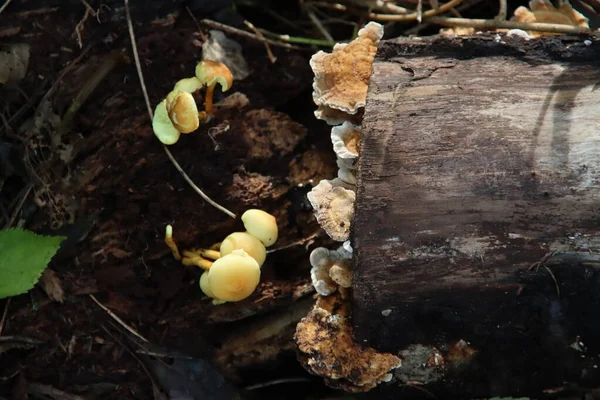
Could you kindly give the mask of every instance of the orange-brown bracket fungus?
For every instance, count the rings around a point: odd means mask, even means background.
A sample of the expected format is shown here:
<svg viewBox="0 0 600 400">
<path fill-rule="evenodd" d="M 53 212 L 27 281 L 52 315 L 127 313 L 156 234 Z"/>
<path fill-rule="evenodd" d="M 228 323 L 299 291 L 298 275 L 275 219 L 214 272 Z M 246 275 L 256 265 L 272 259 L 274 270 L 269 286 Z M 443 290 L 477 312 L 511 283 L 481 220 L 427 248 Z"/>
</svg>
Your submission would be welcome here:
<svg viewBox="0 0 600 400">
<path fill-rule="evenodd" d="M 342 242 L 348 240 L 350 233 L 351 223 L 354 212 L 355 192 L 348 189 L 351 186 L 338 179 L 332 180 L 323 180 L 308 193 L 307 197 L 315 211 L 316 217 L 319 224 L 333 240 Z"/>
<path fill-rule="evenodd" d="M 333 294 L 339 286 L 346 288 L 351 287 L 353 274 L 350 268 L 352 253 L 348 252 L 342 245 L 336 250 L 329 250 L 323 247 L 316 248 L 310 253 L 311 275 L 312 283 L 317 293 L 324 297 Z"/>
<path fill-rule="evenodd" d="M 519 22 L 531 22 L 548 23 L 570 25 L 585 28 L 589 28 L 588 24 L 589 20 L 584 15 L 573 9 L 568 0 L 561 1 L 559 9 L 555 8 L 551 2 L 547 0 L 533 0 L 529 2 L 530 10 L 523 6 L 518 7 L 514 12 L 514 16 L 510 19 Z M 546 35 L 554 35 L 554 33 L 528 31 L 529 36 L 534 38 Z"/>
<path fill-rule="evenodd" d="M 358 32 L 358 37 L 348 44 L 336 44 L 331 54 L 320 51 L 312 56 L 310 64 L 315 76 L 313 84 L 313 99 L 318 108 L 314 115 L 320 119 L 324 119 L 331 124 L 340 123 L 340 116 L 336 117 L 330 122 L 326 115 L 337 115 L 328 109 L 335 109 L 347 114 L 354 115 L 365 106 L 369 79 L 372 71 L 372 65 L 377 49 L 377 44 L 383 35 L 383 26 L 374 22 L 370 22 Z M 346 120 L 350 120 L 349 116 Z"/>
<path fill-rule="evenodd" d="M 202 84 L 206 84 L 207 88 L 205 96 L 205 110 L 208 115 L 212 114 L 213 96 L 215 87 L 217 83 L 220 85 L 223 92 L 227 91 L 232 86 L 233 80 L 233 75 L 227 66 L 221 63 L 209 60 L 203 60 L 196 65 L 195 73 L 196 77 Z"/>
<path fill-rule="evenodd" d="M 373 349 L 354 342 L 350 316 L 349 300 L 340 292 L 327 297 L 319 297 L 312 311 L 298 324 L 294 337 L 298 351 L 298 359 L 309 372 L 324 378 L 325 383 L 329 386 L 342 389 L 349 392 L 367 392 L 382 382 L 388 382 L 393 378 L 392 371 L 401 366 L 401 359 L 389 353 L 378 353 Z"/>
</svg>

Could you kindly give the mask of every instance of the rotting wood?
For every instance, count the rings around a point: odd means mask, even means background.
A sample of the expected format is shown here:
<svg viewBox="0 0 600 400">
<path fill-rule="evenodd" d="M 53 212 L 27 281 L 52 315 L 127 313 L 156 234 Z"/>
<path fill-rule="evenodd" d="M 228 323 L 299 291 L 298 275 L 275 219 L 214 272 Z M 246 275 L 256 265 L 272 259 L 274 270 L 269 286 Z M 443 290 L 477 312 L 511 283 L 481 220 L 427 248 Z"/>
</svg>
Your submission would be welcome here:
<svg viewBox="0 0 600 400">
<path fill-rule="evenodd" d="M 594 90 L 600 79 L 598 43 L 584 44 L 584 39 L 549 38 L 527 42 L 514 38 L 494 39 L 493 35 L 474 38 L 387 41 L 381 45 L 373 69 L 364 119 L 353 235 L 355 258 L 353 321 L 357 340 L 382 351 L 403 352 L 405 361 L 396 375 L 404 391 L 407 383 L 432 384 L 445 397 L 532 394 L 568 381 L 578 384 L 600 381 L 597 373 L 600 325 L 594 316 L 600 305 L 600 221 L 599 217 L 600 175 L 600 91 Z M 477 354 L 463 366 L 443 364 L 454 342 L 464 339 Z M 450 376 L 462 385 L 439 384 Z M 427 352 L 409 350 L 416 344 L 428 347 Z M 440 361 L 434 356 L 433 345 L 440 351 Z M 430 374 L 418 369 L 424 365 L 431 367 Z M 419 359 L 412 371 L 410 359 Z M 585 343 L 588 353 L 578 344 Z"/>
</svg>

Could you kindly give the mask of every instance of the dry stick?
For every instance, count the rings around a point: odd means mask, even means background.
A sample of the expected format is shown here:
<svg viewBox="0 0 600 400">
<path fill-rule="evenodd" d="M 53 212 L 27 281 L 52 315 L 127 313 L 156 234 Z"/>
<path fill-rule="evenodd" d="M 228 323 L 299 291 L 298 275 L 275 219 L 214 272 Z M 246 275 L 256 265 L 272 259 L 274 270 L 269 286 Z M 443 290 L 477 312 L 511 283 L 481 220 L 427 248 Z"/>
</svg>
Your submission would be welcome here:
<svg viewBox="0 0 600 400">
<path fill-rule="evenodd" d="M 4 4 L 0 7 L 0 13 L 2 13 L 8 6 L 11 2 L 13 0 L 6 0 Z"/>
<path fill-rule="evenodd" d="M 419 14 L 420 13 L 416 12 L 411 14 L 401 15 L 383 14 L 369 13 L 368 18 L 375 20 L 384 22 L 388 21 L 397 22 L 413 21 L 418 20 Z M 462 3 L 463 0 L 451 0 L 451 1 L 442 5 L 438 8 L 429 10 L 422 13 L 422 18 L 424 19 L 432 17 L 446 12 Z"/>
<path fill-rule="evenodd" d="M 6 320 L 10 303 L 11 299 L 9 296 L 5 304 L 3 315 L 1 320 L 0 321 L 0 337 L 2 334 L 3 328 Z"/>
<path fill-rule="evenodd" d="M 203 19 L 199 21 L 199 22 L 211 28 L 224 31 L 229 33 L 257 41 L 262 42 L 255 34 L 236 28 L 207 19 Z M 302 50 L 306 50 L 306 49 L 288 44 L 268 39 L 266 40 L 269 44 L 290 49 Z"/>
<path fill-rule="evenodd" d="M 511 21 L 506 21 L 460 18 L 431 17 L 426 20 L 428 22 L 446 26 L 469 27 L 485 29 L 518 29 L 528 31 L 536 31 L 554 33 L 577 34 L 591 34 L 590 28 L 583 28 L 570 25 L 543 23 L 530 23 Z"/>
<path fill-rule="evenodd" d="M 9 221 L 5 224 L 4 229 L 7 229 L 12 227 L 18 216 L 18 215 L 22 208 L 25 202 L 34 186 L 32 183 L 29 183 L 25 190 L 24 194 L 17 205 L 13 211 L 13 212 Z"/>
<path fill-rule="evenodd" d="M 114 320 L 131 333 L 137 337 L 145 342 L 150 342 L 140 334 L 136 332 L 133 328 L 130 327 L 116 315 L 109 309 L 97 300 L 94 295 L 90 294 L 89 293 L 90 298 L 100 307 L 110 315 Z"/>
<path fill-rule="evenodd" d="M 276 58 L 273 54 L 269 45 L 269 44 L 263 34 L 250 22 L 246 20 L 244 20 L 244 24 L 255 33 L 258 38 L 262 40 L 266 50 L 269 61 L 273 64 L 275 63 L 277 59 Z"/>
<path fill-rule="evenodd" d="M 140 62 L 133 27 L 129 6 L 129 0 L 124 0 L 128 27 L 135 63 L 140 83 L 151 122 L 153 119 L 153 114 Z M 163 143 L 163 148 L 165 152 L 174 166 L 192 188 L 206 201 L 211 205 L 231 217 L 235 219 L 236 215 L 232 212 L 214 201 L 205 194 L 191 179 L 183 170 L 170 151 Z"/>
</svg>

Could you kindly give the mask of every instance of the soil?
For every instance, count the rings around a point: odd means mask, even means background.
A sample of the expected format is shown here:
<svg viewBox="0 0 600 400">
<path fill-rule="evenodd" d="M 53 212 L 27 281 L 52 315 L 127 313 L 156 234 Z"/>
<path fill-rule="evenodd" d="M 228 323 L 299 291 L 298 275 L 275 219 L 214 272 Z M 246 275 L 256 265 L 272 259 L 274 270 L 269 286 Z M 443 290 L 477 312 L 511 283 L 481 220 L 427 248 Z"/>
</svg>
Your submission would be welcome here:
<svg viewBox="0 0 600 400">
<path fill-rule="evenodd" d="M 331 244 L 322 235 L 304 197 L 312 182 L 335 176 L 335 160 L 330 149 L 328 126 L 314 118 L 311 94 L 312 74 L 307 61 L 313 52 L 271 47 L 278 61 L 270 63 L 262 43 L 228 35 L 241 44 L 252 74 L 234 84 L 230 91 L 216 94 L 216 102 L 237 92 L 247 96 L 247 105 L 221 106 L 213 120 L 169 148 L 184 170 L 213 199 L 239 215 L 248 208 L 261 208 L 277 216 L 280 236 L 275 248 L 283 247 L 268 256 L 258 290 L 244 302 L 214 306 L 198 287 L 201 269 L 184 267 L 172 257 L 164 242 L 165 226 L 172 223 L 176 242 L 182 248 L 207 247 L 242 228 L 241 223 L 214 209 L 192 190 L 172 164 L 153 133 L 132 56 L 123 3 L 106 1 L 97 18 L 91 15 L 81 25 L 81 48 L 75 30 L 87 10 L 81 1 L 16 2 L 0 14 L 0 38 L 7 43 L 27 43 L 31 46 L 29 65 L 25 80 L 1 88 L 0 109 L 5 121 L 0 141 L 25 158 L 16 157 L 16 172 L 8 176 L 0 193 L 1 224 L 6 226 L 18 200 L 26 198 L 14 222 L 37 232 L 64 234 L 69 237 L 50 266 L 64 292 L 64 302 L 54 301 L 38 286 L 28 294 L 0 302 L 0 314 L 7 309 L 1 335 L 14 341 L 9 350 L 0 349 L 0 398 L 25 399 L 48 388 L 92 398 L 146 399 L 159 398 L 144 364 L 149 364 L 131 335 L 91 299 L 92 295 L 163 353 L 179 352 L 195 359 L 211 360 L 222 375 L 238 387 L 292 377 L 305 379 L 253 391 L 267 398 L 319 398 L 331 392 L 299 366 L 293 351 L 289 326 L 280 332 L 281 349 L 241 364 L 219 352 L 231 337 L 312 295 L 309 274 L 308 251 L 316 246 Z M 208 29 L 200 31 L 182 4 L 137 2 L 131 6 L 138 49 L 151 103 L 155 106 L 180 78 L 192 76 L 196 64 L 202 57 L 201 45 L 208 38 Z M 74 115 L 71 125 L 52 124 L 52 113 L 67 122 L 68 109 L 76 95 L 105 68 L 108 73 Z M 44 95 L 50 102 L 49 111 L 35 119 L 42 122 L 42 130 L 31 123 Z M 23 339 L 40 341 L 25 346 Z"/>
</svg>

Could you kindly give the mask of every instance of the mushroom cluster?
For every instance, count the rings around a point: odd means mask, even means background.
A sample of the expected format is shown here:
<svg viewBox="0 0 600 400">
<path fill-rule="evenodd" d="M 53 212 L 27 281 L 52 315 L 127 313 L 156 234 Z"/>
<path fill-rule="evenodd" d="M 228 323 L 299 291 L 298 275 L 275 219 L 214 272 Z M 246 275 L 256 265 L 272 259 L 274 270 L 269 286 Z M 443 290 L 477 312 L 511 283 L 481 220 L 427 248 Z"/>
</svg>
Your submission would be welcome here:
<svg viewBox="0 0 600 400">
<path fill-rule="evenodd" d="M 163 144 L 171 145 L 177 142 L 181 134 L 188 134 L 195 131 L 201 123 L 207 121 L 213 113 L 213 97 L 215 86 L 219 84 L 223 92 L 229 90 L 233 82 L 233 76 L 227 66 L 221 63 L 209 60 L 203 60 L 197 64 L 195 71 L 195 77 L 185 78 L 177 82 L 171 92 L 156 107 L 152 124 L 154 133 Z M 199 112 L 192 93 L 198 91 L 206 85 L 206 91 L 204 101 L 204 111 Z"/>
<path fill-rule="evenodd" d="M 331 132 L 331 140 L 337 159 L 338 173 L 336 179 L 322 181 L 308 194 L 308 198 L 315 211 L 317 220 L 321 226 L 332 239 L 343 242 L 349 239 L 351 225 L 354 209 L 357 164 L 360 151 L 362 114 L 366 101 L 369 80 L 378 43 L 383 35 L 383 26 L 371 21 L 358 32 L 358 37 L 348 44 L 336 44 L 330 54 L 320 51 L 311 57 L 310 64 L 315 76 L 313 84 L 313 99 L 318 108 L 315 112 L 315 116 L 333 126 Z"/>
<path fill-rule="evenodd" d="M 172 251 L 174 258 L 186 266 L 196 266 L 204 270 L 199 282 L 200 287 L 204 294 L 213 299 L 213 305 L 222 304 L 226 302 L 236 302 L 247 298 L 254 292 L 260 282 L 261 268 L 266 259 L 266 247 L 272 246 L 278 238 L 278 229 L 275 217 L 264 211 L 257 209 L 249 209 L 240 217 L 247 231 L 230 233 L 223 241 L 212 246 L 208 249 L 186 250 L 180 253 L 178 248 L 173 239 L 171 224 L 166 227 L 165 242 Z"/>
</svg>

